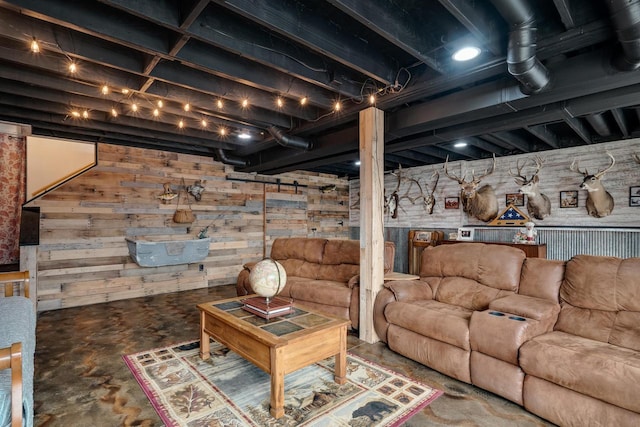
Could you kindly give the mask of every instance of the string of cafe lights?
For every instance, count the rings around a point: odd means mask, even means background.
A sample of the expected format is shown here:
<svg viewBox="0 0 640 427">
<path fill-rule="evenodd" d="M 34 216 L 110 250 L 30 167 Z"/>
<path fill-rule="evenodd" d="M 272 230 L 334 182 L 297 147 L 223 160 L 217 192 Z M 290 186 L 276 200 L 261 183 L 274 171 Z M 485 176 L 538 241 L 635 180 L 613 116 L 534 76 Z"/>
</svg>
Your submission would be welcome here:
<svg viewBox="0 0 640 427">
<path fill-rule="evenodd" d="M 142 94 L 127 88 L 117 89 L 113 88 L 107 84 L 102 84 L 99 91 L 106 96 L 117 91 L 124 97 L 110 109 L 109 113 L 114 120 L 125 111 L 118 106 L 125 103 L 125 99 L 129 99 L 128 108 L 133 115 L 140 114 L 144 108 L 139 99 L 135 100 L 133 96 L 142 97 L 142 101 L 152 104 L 149 108 L 154 119 L 159 119 L 165 103 L 161 98 L 154 103 Z M 373 80 L 367 79 L 361 86 L 360 96 L 347 99 L 356 104 L 361 104 L 366 99 L 370 105 L 375 105 L 378 98 L 389 93 L 397 93 L 404 89 L 411 78 L 411 74 L 407 68 L 401 68 L 396 76 L 394 84 L 379 88 Z M 50 44 L 58 49 L 68 60 L 67 69 L 73 76 L 79 72 L 79 64 L 72 58 L 58 45 Z M 91 118 L 90 114 L 92 109 L 73 108 L 68 112 L 68 117 L 87 120 Z M 344 101 L 338 99 L 333 103 L 333 108 L 326 113 L 310 121 L 315 122 L 331 115 L 341 113 Z M 49 43 L 39 41 L 36 37 L 32 37 L 29 46 L 32 53 L 41 54 L 43 49 L 41 45 Z M 217 133 L 222 137 L 229 136 L 233 132 L 225 126 L 217 126 Z M 285 105 L 285 97 L 277 96 L 274 101 L 275 107 L 281 110 Z M 209 122 L 204 115 L 201 119 L 196 119 L 201 129 L 209 129 Z M 249 109 L 251 105 L 249 98 L 244 98 L 239 103 L 242 109 Z M 219 97 L 214 103 L 219 110 L 224 110 L 225 101 Z M 184 118 L 180 118 L 176 124 L 179 129 L 187 128 L 187 123 Z M 181 106 L 186 114 L 192 111 L 190 102 L 185 102 Z M 299 104 L 303 107 L 309 104 L 309 98 L 305 96 L 299 99 Z M 252 138 L 247 132 L 240 132 L 237 137 L 245 139 Z M 404 72 L 408 75 L 403 83 L 399 84 L 399 77 Z"/>
</svg>

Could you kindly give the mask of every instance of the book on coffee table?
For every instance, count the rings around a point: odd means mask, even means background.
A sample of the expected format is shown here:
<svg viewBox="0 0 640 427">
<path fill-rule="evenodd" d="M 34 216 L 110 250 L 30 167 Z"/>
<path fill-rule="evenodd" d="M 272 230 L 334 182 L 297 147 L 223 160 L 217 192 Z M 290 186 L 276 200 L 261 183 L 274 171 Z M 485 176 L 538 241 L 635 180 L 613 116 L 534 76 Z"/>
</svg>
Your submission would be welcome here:
<svg viewBox="0 0 640 427">
<path fill-rule="evenodd" d="M 293 311 L 293 304 L 292 300 L 279 297 L 271 298 L 267 304 L 265 297 L 253 297 L 242 300 L 243 304 L 243 309 L 260 317 L 267 319 L 292 313 Z"/>
</svg>

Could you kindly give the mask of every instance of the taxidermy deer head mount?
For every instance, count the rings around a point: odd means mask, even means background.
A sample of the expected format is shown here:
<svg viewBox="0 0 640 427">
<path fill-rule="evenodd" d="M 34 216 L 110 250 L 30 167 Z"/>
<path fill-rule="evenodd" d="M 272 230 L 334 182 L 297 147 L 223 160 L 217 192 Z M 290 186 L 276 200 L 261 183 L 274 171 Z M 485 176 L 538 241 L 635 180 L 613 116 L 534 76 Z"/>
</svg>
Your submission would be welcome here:
<svg viewBox="0 0 640 427">
<path fill-rule="evenodd" d="M 550 215 L 551 209 L 550 199 L 544 194 L 540 193 L 538 188 L 539 182 L 539 173 L 543 166 L 544 160 L 536 155 L 533 167 L 535 170 L 530 178 L 527 178 L 522 171 L 527 162 L 525 161 L 521 166 L 519 159 L 516 164 L 517 172 L 515 175 L 509 168 L 509 175 L 515 177 L 515 181 L 520 187 L 519 192 L 527 196 L 527 209 L 530 215 L 536 219 L 541 220 Z"/>
<path fill-rule="evenodd" d="M 384 214 L 390 214 L 393 219 L 398 218 L 399 199 L 400 201 L 399 191 L 402 180 L 402 169 L 400 165 L 399 166 L 398 173 L 392 172 L 391 175 L 397 177 L 397 184 L 395 190 L 391 194 L 387 196 L 385 190 L 384 203 Z"/>
<path fill-rule="evenodd" d="M 414 205 L 418 200 L 422 199 L 424 208 L 428 214 L 432 214 L 434 207 L 436 203 L 435 195 L 435 191 L 437 187 L 439 179 L 439 174 L 435 169 L 431 177 L 431 181 L 434 182 L 430 190 L 428 184 L 425 184 L 426 193 L 419 181 L 419 179 L 411 179 L 411 181 L 416 183 L 420 191 L 420 195 L 416 197 L 410 197 L 407 193 L 407 197 Z"/>
<path fill-rule="evenodd" d="M 466 181 L 466 173 L 463 179 L 449 173 L 447 168 L 448 164 L 448 156 L 445 162 L 444 171 L 447 177 L 458 182 L 461 188 L 461 199 L 463 206 L 463 211 L 469 215 L 485 222 L 489 222 L 496 217 L 498 210 L 498 204 L 493 187 L 489 185 L 485 185 L 479 188 L 480 181 L 493 173 L 495 169 L 496 160 L 494 154 L 492 166 L 481 175 L 476 177 L 472 169 L 472 177 L 471 181 Z"/>
<path fill-rule="evenodd" d="M 614 200 L 610 193 L 606 191 L 601 181 L 601 179 L 607 171 L 608 171 L 615 165 L 615 158 L 609 152 L 605 153 L 610 157 L 611 161 L 609 166 L 593 175 L 589 174 L 586 169 L 583 171 L 579 169 L 579 162 L 575 158 L 570 167 L 571 171 L 582 174 L 584 178 L 580 186 L 581 189 L 587 190 L 588 194 L 587 196 L 586 207 L 589 215 L 598 218 L 607 216 L 613 211 L 614 205 Z"/>
</svg>

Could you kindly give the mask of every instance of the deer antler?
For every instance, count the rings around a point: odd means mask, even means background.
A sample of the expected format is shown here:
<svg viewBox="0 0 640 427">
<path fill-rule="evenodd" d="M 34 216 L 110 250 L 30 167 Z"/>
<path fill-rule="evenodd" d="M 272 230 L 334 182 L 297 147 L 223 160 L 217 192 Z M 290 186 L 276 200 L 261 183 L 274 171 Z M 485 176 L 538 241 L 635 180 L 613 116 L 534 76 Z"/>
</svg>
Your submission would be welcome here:
<svg viewBox="0 0 640 427">
<path fill-rule="evenodd" d="M 439 180 L 439 176 L 440 176 L 437 170 L 434 169 L 434 174 L 433 172 L 432 178 L 432 180 L 435 175 L 435 181 L 431 191 L 431 195 L 433 195 L 434 194 L 438 184 Z"/>
<path fill-rule="evenodd" d="M 599 179 L 609 170 L 614 166 L 615 162 L 615 158 L 607 151 L 606 153 L 611 159 L 611 163 L 608 167 L 603 170 L 600 171 L 593 175 Z"/>
<path fill-rule="evenodd" d="M 446 176 L 453 180 L 455 180 L 461 185 L 466 182 L 462 179 L 455 175 L 449 173 L 448 170 L 448 155 L 447 157 L 444 166 L 444 171 Z"/>
<path fill-rule="evenodd" d="M 472 181 L 476 183 L 477 184 L 481 182 L 481 180 L 490 175 L 494 172 L 496 163 L 495 154 L 493 154 L 493 161 L 491 166 L 490 169 L 485 170 L 484 174 L 476 178 L 472 170 Z"/>
<path fill-rule="evenodd" d="M 570 164 L 570 169 L 572 172 L 576 172 L 581 174 L 586 177 L 587 176 L 589 175 L 588 171 L 585 169 L 584 171 L 580 170 L 579 165 L 579 160 L 575 159 L 572 162 L 571 166 Z"/>
<path fill-rule="evenodd" d="M 524 164 L 520 165 L 520 159 L 518 159 L 516 165 L 517 170 L 517 174 L 514 174 L 511 170 L 511 168 L 509 168 L 508 172 L 510 176 L 515 177 L 515 180 L 518 185 L 524 185 L 529 181 L 526 177 L 526 176 L 522 174 L 522 168 L 526 165 L 526 161 Z"/>
</svg>

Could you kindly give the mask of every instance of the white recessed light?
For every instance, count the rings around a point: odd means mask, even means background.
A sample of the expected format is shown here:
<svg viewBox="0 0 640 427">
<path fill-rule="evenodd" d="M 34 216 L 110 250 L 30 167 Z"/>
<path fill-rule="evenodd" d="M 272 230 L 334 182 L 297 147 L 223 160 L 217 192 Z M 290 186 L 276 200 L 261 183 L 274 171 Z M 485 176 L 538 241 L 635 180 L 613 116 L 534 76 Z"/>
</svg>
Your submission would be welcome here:
<svg viewBox="0 0 640 427">
<path fill-rule="evenodd" d="M 467 145 L 467 143 L 462 141 L 458 142 L 457 141 L 454 145 L 455 148 L 459 148 L 466 147 Z"/>
<path fill-rule="evenodd" d="M 359 160 L 355 161 L 354 164 L 355 166 L 359 166 L 361 165 L 361 161 Z"/>
<path fill-rule="evenodd" d="M 455 52 L 452 56 L 453 59 L 457 61 L 467 61 L 476 58 L 482 51 L 477 47 L 472 46 L 468 46 L 460 49 Z"/>
<path fill-rule="evenodd" d="M 243 132 L 238 135 L 238 138 L 246 140 L 251 138 L 251 135 L 249 133 Z"/>
</svg>

